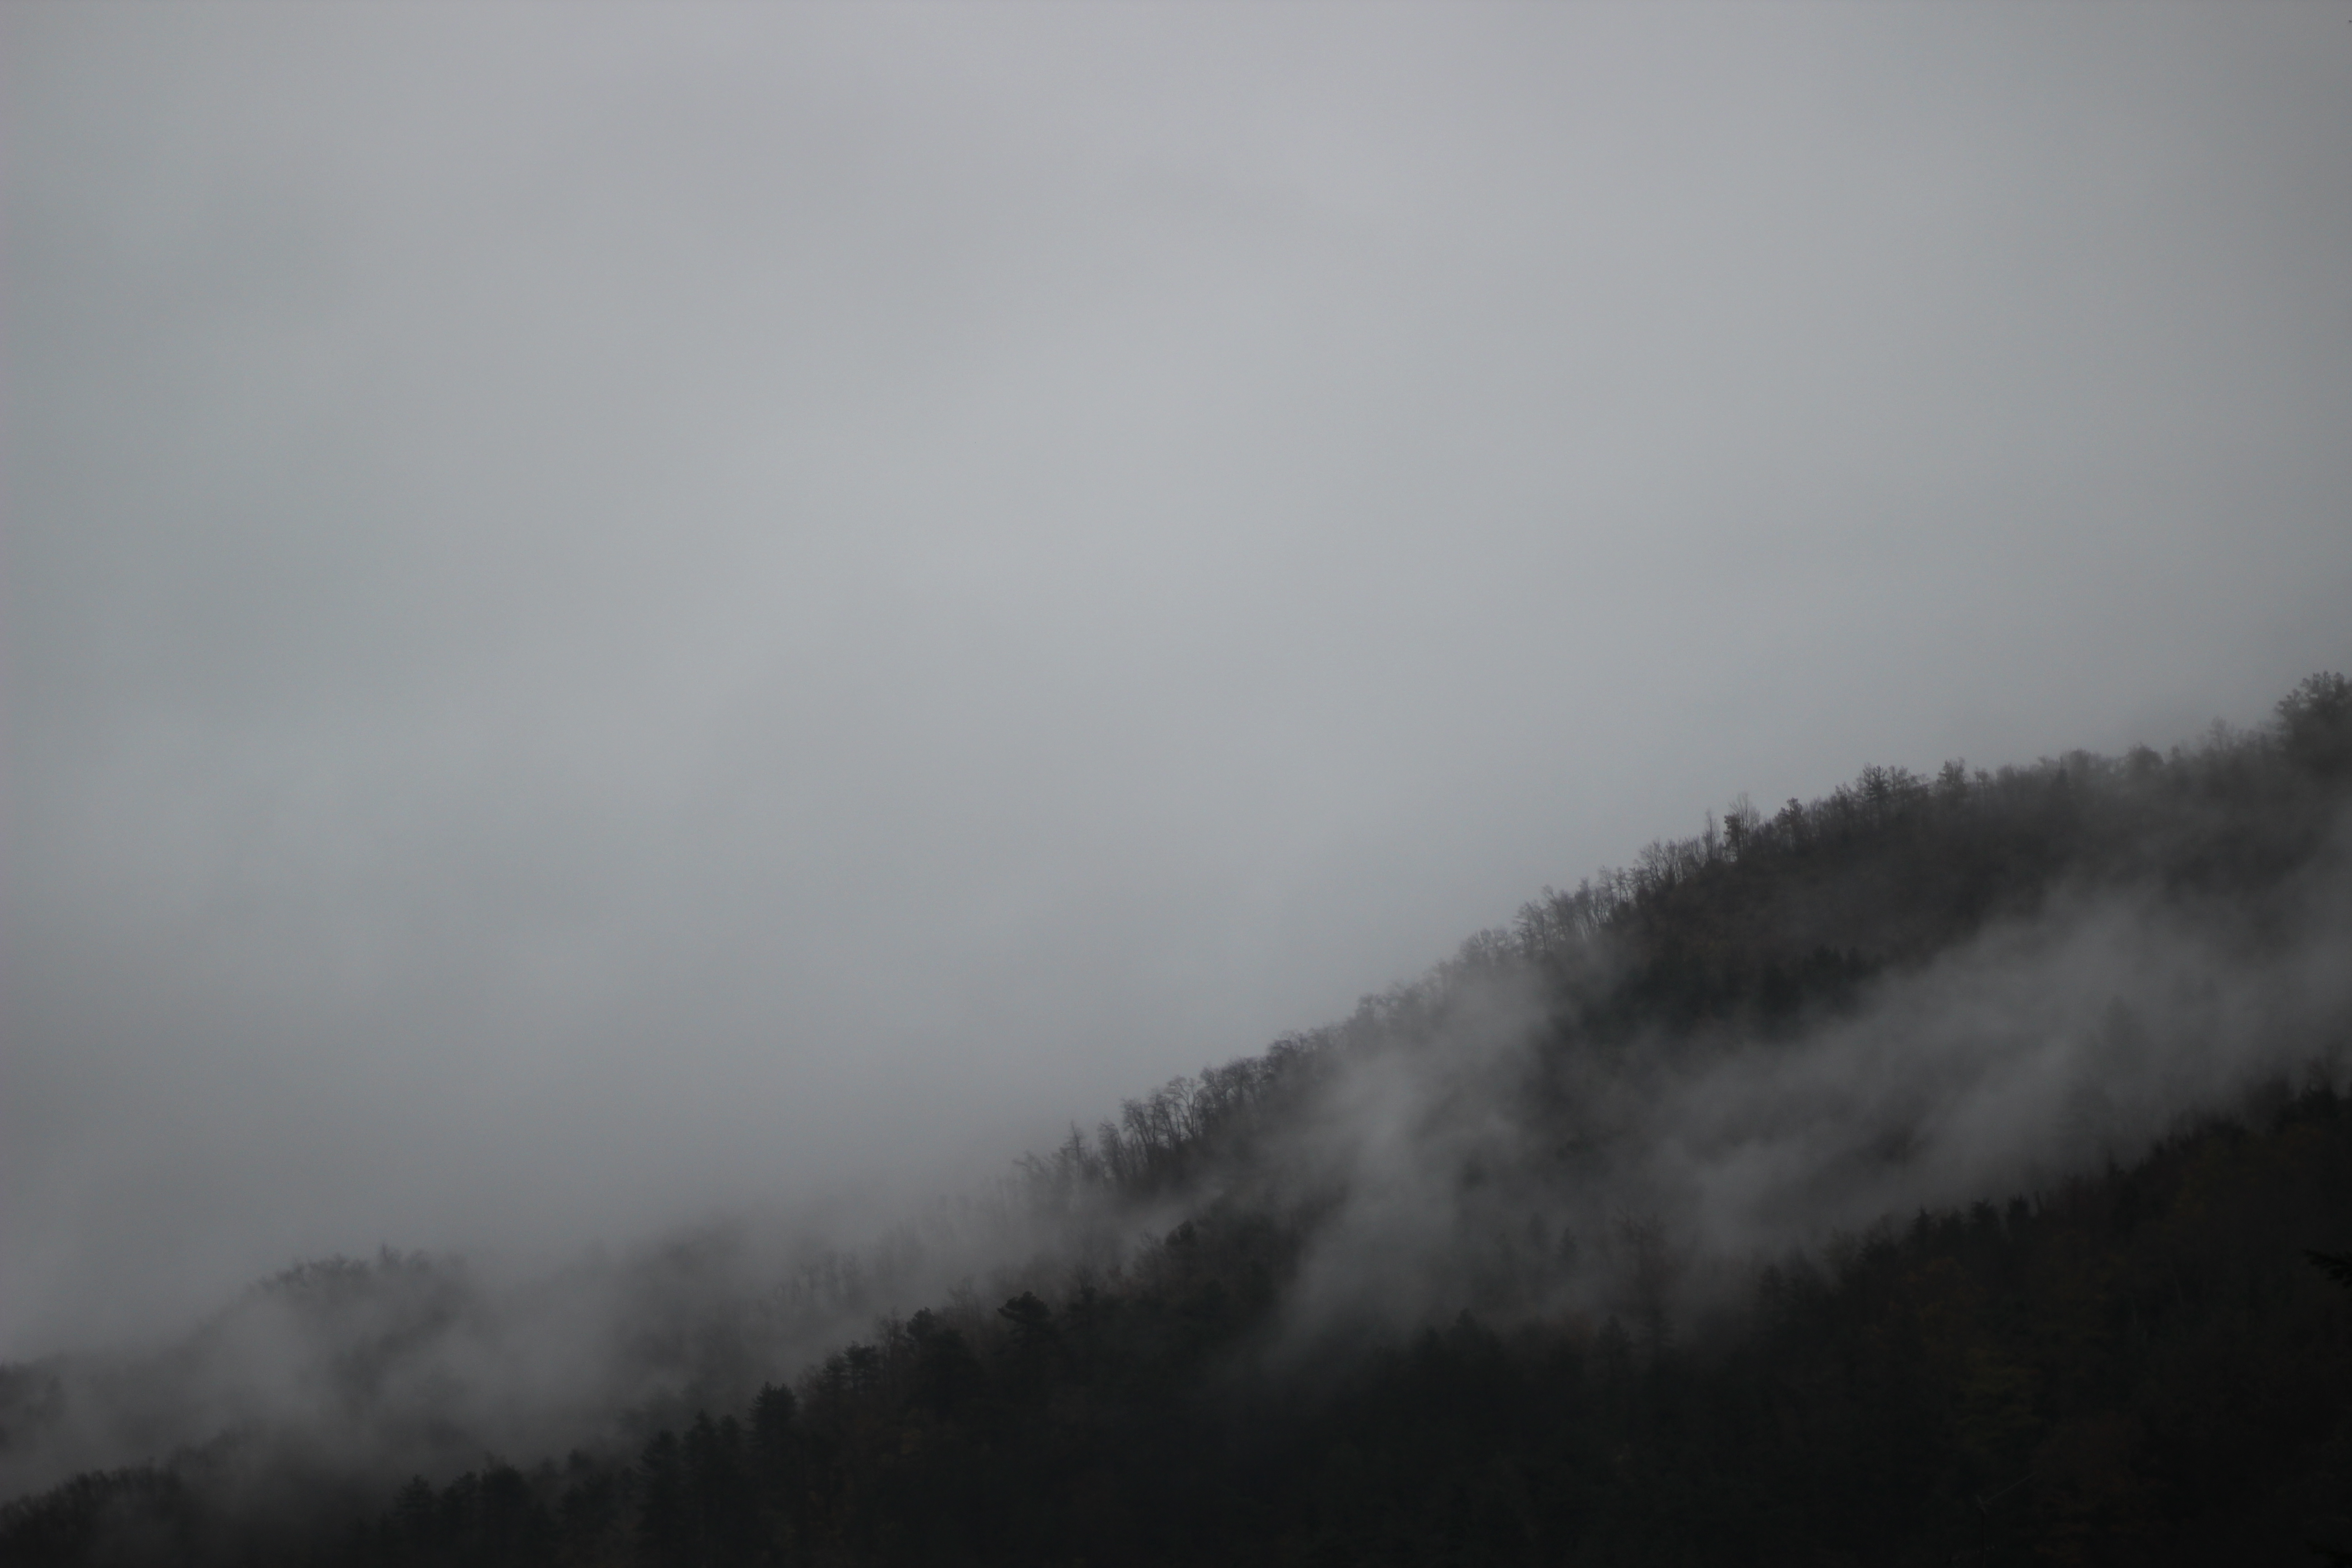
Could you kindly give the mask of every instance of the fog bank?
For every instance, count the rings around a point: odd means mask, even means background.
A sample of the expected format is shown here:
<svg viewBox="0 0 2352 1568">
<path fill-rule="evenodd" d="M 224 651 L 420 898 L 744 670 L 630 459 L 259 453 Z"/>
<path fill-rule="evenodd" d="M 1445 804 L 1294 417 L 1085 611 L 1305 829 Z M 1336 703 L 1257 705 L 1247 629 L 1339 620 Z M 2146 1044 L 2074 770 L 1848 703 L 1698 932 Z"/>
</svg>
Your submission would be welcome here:
<svg viewBox="0 0 2352 1568">
<path fill-rule="evenodd" d="M 1532 974 L 1512 970 L 1457 981 L 1434 1034 L 1412 1030 L 1338 1065 L 1274 1160 L 1276 1190 L 1341 1194 L 1309 1242 L 1290 1310 L 1293 1332 L 1310 1338 L 1352 1323 L 1395 1331 L 1471 1309 L 1497 1321 L 1565 1313 L 1689 1324 L 1748 1301 L 1757 1266 L 1806 1255 L 1818 1265 L 1841 1242 L 1916 1214 L 2048 1194 L 2070 1178 L 2137 1162 L 2159 1138 L 2216 1118 L 2256 1117 L 2307 1082 L 2342 1089 L 2352 1071 L 2352 839 L 2339 828 L 2334 847 L 2256 921 L 2246 908 L 2116 891 L 2069 890 L 2033 919 L 2005 921 L 1922 968 L 1872 982 L 1854 1009 L 1788 1037 L 1559 1047 L 1551 1041 Z"/>
</svg>

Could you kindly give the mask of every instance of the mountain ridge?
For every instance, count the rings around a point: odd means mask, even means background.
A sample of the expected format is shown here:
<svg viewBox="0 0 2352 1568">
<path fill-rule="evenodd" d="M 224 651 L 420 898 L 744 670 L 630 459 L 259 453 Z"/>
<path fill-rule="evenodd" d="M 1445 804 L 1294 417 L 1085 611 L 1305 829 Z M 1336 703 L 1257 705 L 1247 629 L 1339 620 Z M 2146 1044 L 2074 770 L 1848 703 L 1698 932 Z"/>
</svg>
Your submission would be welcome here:
<svg viewBox="0 0 2352 1568">
<path fill-rule="evenodd" d="M 256 1494 L 292 1463 L 255 1433 L 153 1467 L 99 1469 L 0 1510 L 11 1562 L 171 1560 L 331 1563 L 1389 1561 L 1946 1561 L 1953 1552 L 2145 1562 L 2165 1539 L 2298 1550 L 2351 1473 L 2344 1306 L 2301 1255 L 2352 1239 L 2352 1118 L 2339 1094 L 2352 1039 L 2345 801 L 2352 780 L 2352 683 L 2324 674 L 2298 685 L 2265 728 L 2110 760 L 2077 751 L 2023 768 L 1865 769 L 1850 785 L 1767 816 L 1746 805 L 1520 913 L 1338 1022 L 1124 1101 L 1117 1116 L 1018 1163 L 1013 1206 L 996 1215 L 988 1298 L 909 1266 L 898 1288 L 911 1312 L 845 1288 L 822 1330 L 781 1338 L 728 1302 L 734 1280 L 582 1338 L 582 1355 L 646 1352 L 629 1412 L 572 1418 L 585 1444 L 562 1463 L 481 1465 L 448 1433 L 435 1465 L 379 1512 L 391 1451 Z M 2213 1368 L 2286 1403 L 2273 1422 L 2221 1404 L 2200 1418 L 2280 1472 L 2204 1486 L 2179 1404 Z M 393 1256 L 280 1277 L 279 1289 L 360 1302 L 404 1279 L 465 1318 L 437 1265 Z M 882 1315 L 787 1384 L 778 1358 L 864 1306 Z M 46 1399 L 37 1369 L 9 1368 L 3 1454 Z M 1173 1510 L 1198 1521 L 1146 1548 L 1136 1532 Z M 1685 1444 L 1694 1411 L 1747 1436 Z M 327 1400 L 320 1420 L 362 1420 L 361 1402 Z M 1457 1440 L 1433 1447 L 1421 1405 Z M 2302 1360 L 2264 1360 L 2283 1332 Z"/>
</svg>

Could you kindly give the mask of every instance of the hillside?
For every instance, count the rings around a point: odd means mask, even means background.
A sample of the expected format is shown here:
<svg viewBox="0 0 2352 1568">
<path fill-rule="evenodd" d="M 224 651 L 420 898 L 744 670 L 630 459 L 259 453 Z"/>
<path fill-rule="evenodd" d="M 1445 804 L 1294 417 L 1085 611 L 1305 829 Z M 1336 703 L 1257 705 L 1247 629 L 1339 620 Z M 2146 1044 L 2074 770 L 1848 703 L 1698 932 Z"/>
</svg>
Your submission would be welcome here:
<svg viewBox="0 0 2352 1568">
<path fill-rule="evenodd" d="M 647 1259 L 630 1311 L 578 1338 L 571 1403 L 528 1424 L 436 1374 L 528 1344 L 545 1313 L 423 1258 L 315 1265 L 275 1283 L 261 1346 L 313 1334 L 337 1392 L 304 1406 L 348 1442 L 287 1442 L 250 1411 L 194 1441 L 170 1365 L 117 1368 L 109 1397 L 167 1439 L 142 1463 L 110 1461 L 0 1510 L 0 1559 L 11 1563 L 1504 1563 L 2307 1562 L 2352 1543 L 2352 1300 L 2314 1259 L 2352 1247 L 2352 682 L 2320 675 L 2300 685 L 2263 729 L 2114 760 L 2081 752 L 2000 771 L 1872 769 L 1822 801 L 1726 815 L 1475 937 L 1422 981 L 1366 1000 L 1351 1017 L 1150 1092 L 1020 1166 L 1011 1206 L 961 1233 L 820 1267 L 798 1299 L 767 1265 Z M 99 1384 L 75 1367 L 6 1368 L 0 1456 L 61 1441 Z"/>
</svg>

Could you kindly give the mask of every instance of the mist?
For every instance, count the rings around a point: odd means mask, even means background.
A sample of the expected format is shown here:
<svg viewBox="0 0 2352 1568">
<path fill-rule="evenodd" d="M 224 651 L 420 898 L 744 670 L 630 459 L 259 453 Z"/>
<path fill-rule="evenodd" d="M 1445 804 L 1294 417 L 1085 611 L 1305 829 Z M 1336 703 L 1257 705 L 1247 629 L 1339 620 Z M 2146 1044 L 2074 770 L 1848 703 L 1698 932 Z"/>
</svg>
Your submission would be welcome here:
<svg viewBox="0 0 2352 1568">
<path fill-rule="evenodd" d="M 5 970 L 0 970 L 0 1357 L 168 1338 L 296 1259 L 416 1248 L 541 1269 L 734 1215 L 870 1237 L 1138 1089 L 1345 1013 L 1528 898 L 1722 804 L 1817 793 L 1861 763 L 2168 743 L 2216 716 L 2244 721 L 2305 671 L 2347 663 L 2352 176 L 2336 10 L 1538 8 L 186 9 L 17 5 L 5 15 Z M 1884 1022 L 1827 1039 L 1767 1085 L 1699 1077 L 1659 1094 L 1661 1150 L 1627 1196 L 1731 1247 L 1779 1244 L 1838 1158 L 1811 1131 L 1832 1081 L 1875 1128 L 1923 1114 L 1866 1074 Z M 2096 962 L 2124 978 L 1937 1037 L 2003 1041 L 1956 1104 L 2049 1108 L 2111 1005 L 2184 1029 L 2131 979 L 2190 937 L 2095 909 L 2015 963 Z M 1909 1173 L 1853 1186 L 1852 1205 L 1919 1201 L 2027 1158 L 1929 1125 Z M 2134 1136 L 2179 1098 L 2154 1088 L 2107 1110 Z M 2226 971 L 2210 1026 L 2244 1023 Z"/>
<path fill-rule="evenodd" d="M 373 1258 L 314 1258 L 273 1273 L 167 1336 L 0 1370 L 0 1497 L 13 1500 L 82 1473 L 165 1460 L 230 1493 L 283 1494 L 278 1508 L 299 1515 L 301 1489 L 372 1498 L 387 1481 L 422 1473 L 447 1477 L 491 1454 L 532 1455 L 630 1447 L 697 1408 L 739 1403 L 761 1384 L 795 1377 L 876 1323 L 1067 1261 L 1061 1237 L 1001 1184 L 900 1212 L 887 1230 L 856 1229 L 835 1206 L 815 1214 L 738 1215 L 667 1229 L 617 1249 L 595 1247 L 550 1260 L 542 1249 L 509 1248 L 469 1257 L 379 1250 Z"/>
<path fill-rule="evenodd" d="M 2330 844 L 2273 898 L 2255 902 L 2166 896 L 2157 889 L 2069 886 L 2032 917 L 2004 919 L 1925 965 L 1880 976 L 1846 1007 L 1785 1038 L 1656 1037 L 1562 1047 L 1552 1040 L 1538 973 L 1522 963 L 1442 970 L 1351 1044 L 1266 1164 L 1265 1191 L 1328 1194 L 1287 1306 L 1287 1333 L 1301 1346 L 1343 1332 L 1395 1333 L 1473 1310 L 1502 1323 L 1564 1314 L 1697 1331 L 1751 1308 L 1758 1268 L 1795 1260 L 1816 1268 L 1881 1227 L 1980 1203 L 2040 1202 L 2072 1180 L 2140 1162 L 2159 1141 L 2221 1120 L 2253 1122 L 2308 1085 L 2341 1090 L 2352 1070 L 2352 821 L 2339 820 Z"/>
</svg>

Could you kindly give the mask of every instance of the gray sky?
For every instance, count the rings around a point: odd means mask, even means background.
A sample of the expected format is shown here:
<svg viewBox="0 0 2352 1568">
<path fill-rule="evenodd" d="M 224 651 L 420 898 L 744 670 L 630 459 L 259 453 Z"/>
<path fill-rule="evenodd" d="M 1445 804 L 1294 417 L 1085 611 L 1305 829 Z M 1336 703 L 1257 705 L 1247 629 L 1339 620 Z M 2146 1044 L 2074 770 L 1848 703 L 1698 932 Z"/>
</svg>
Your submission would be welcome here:
<svg viewBox="0 0 2352 1568">
<path fill-rule="evenodd" d="M 621 1237 L 716 1205 L 826 1198 L 997 1160 L 1139 1088 L 1334 1016 L 1517 907 L 1729 799 L 1819 793 L 1865 762 L 1999 761 L 2182 738 L 2216 715 L 2251 722 L 2302 673 L 2352 662 L 2352 33 L 2344 6 L 1312 6 L 8 8 L 5 27 L 5 903 L 0 934 L 0 1355 L 136 1329 L 307 1251 Z"/>
</svg>

